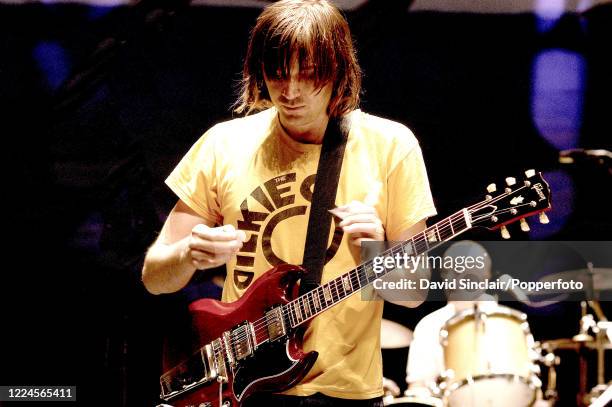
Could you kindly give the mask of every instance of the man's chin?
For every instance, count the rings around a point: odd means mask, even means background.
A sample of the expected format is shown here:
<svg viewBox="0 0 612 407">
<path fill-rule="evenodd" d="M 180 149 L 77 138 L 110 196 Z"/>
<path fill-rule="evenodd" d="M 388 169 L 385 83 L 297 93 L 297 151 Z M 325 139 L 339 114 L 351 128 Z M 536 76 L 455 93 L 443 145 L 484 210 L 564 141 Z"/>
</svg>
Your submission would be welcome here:
<svg viewBox="0 0 612 407">
<path fill-rule="evenodd" d="M 283 113 L 280 117 L 282 122 L 285 126 L 289 125 L 294 126 L 302 125 L 306 122 L 304 114 L 296 113 Z"/>
</svg>

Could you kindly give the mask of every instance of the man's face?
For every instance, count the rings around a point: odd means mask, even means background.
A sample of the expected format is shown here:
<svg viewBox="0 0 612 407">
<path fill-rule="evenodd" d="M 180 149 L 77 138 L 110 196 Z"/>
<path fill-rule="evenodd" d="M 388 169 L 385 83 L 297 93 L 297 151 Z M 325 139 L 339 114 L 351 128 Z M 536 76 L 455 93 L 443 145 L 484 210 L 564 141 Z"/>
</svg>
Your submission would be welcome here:
<svg viewBox="0 0 612 407">
<path fill-rule="evenodd" d="M 305 67 L 301 71 L 296 57 L 292 57 L 289 78 L 283 79 L 279 76 L 275 78 L 264 75 L 265 82 L 272 102 L 278 111 L 282 125 L 289 130 L 305 131 L 310 127 L 315 127 L 323 120 L 327 120 L 327 108 L 330 101 L 332 90 L 332 84 L 328 83 L 320 89 L 315 88 L 314 67 Z"/>
</svg>

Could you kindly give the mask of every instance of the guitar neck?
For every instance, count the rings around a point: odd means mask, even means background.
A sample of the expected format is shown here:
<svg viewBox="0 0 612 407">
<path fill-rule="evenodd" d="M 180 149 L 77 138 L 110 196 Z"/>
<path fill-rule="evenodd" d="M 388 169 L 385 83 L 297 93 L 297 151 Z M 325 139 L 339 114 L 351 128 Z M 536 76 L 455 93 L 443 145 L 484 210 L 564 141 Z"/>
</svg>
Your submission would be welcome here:
<svg viewBox="0 0 612 407">
<path fill-rule="evenodd" d="M 292 327 L 296 327 L 306 322 L 376 281 L 395 269 L 385 267 L 381 270 L 374 271 L 374 259 L 371 259 L 348 272 L 320 286 L 284 305 L 284 312 L 288 317 Z M 462 209 L 403 242 L 397 244 L 378 255 L 382 257 L 416 257 L 429 251 L 443 243 L 468 230 L 472 227 L 469 214 L 467 209 Z"/>
</svg>

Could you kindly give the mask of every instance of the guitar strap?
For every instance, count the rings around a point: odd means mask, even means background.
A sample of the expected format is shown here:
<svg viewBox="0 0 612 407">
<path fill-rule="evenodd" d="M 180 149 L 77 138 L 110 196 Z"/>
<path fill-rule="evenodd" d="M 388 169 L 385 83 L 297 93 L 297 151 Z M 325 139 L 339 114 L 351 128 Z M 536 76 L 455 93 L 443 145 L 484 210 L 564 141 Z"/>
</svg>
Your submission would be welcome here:
<svg viewBox="0 0 612 407">
<path fill-rule="evenodd" d="M 307 232 L 302 266 L 308 271 L 301 279 L 300 286 L 300 295 L 310 291 L 320 285 L 322 271 L 325 264 L 328 240 L 332 216 L 329 210 L 335 207 L 335 201 L 340 173 L 349 129 L 349 119 L 335 118 L 329 121 L 324 137 L 315 180 Z"/>
</svg>

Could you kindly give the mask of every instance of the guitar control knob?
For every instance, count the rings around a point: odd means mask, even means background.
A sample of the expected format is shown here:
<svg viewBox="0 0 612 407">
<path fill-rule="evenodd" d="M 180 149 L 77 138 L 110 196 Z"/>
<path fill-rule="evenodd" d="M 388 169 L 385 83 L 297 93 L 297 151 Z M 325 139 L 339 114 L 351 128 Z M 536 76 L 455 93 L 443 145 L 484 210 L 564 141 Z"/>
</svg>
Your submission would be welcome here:
<svg viewBox="0 0 612 407">
<path fill-rule="evenodd" d="M 520 219 L 520 227 L 523 232 L 527 232 L 530 231 L 530 227 L 525 218 L 521 218 L 523 219 Z"/>
<path fill-rule="evenodd" d="M 507 185 L 510 186 L 512 186 L 516 184 L 516 179 L 513 177 L 507 177 L 505 180 Z"/>
<path fill-rule="evenodd" d="M 535 176 L 536 173 L 534 169 L 530 169 L 525 171 L 525 174 L 527 178 L 531 178 L 531 177 Z"/>
<path fill-rule="evenodd" d="M 510 239 L 510 234 L 506 227 L 507 226 L 502 226 L 501 229 L 501 235 L 503 239 Z"/>
<path fill-rule="evenodd" d="M 547 224 L 549 223 L 549 219 L 546 214 L 545 212 L 540 212 L 539 216 L 539 220 L 541 224 Z"/>
<path fill-rule="evenodd" d="M 496 190 L 496 185 L 493 183 L 492 183 L 488 185 L 486 189 L 487 189 L 487 192 L 492 193 L 496 192 L 497 188 Z"/>
</svg>

